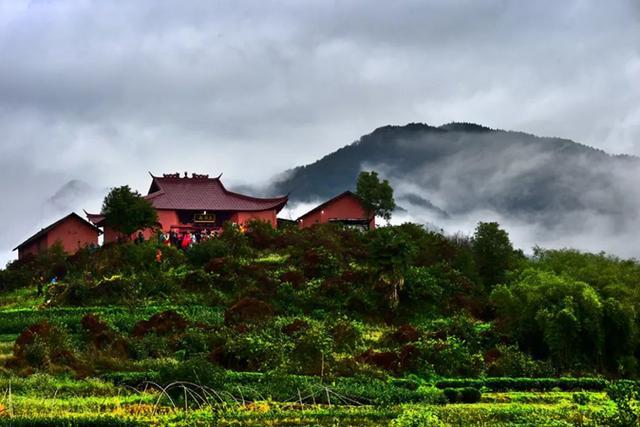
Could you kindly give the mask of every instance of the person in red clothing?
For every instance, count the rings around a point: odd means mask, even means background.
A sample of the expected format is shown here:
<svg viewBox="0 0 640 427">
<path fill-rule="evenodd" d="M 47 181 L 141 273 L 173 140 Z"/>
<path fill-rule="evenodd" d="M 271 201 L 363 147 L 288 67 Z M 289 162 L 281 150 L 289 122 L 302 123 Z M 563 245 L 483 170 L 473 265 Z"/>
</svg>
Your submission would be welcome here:
<svg viewBox="0 0 640 427">
<path fill-rule="evenodd" d="M 181 246 L 183 250 L 184 250 L 188 249 L 191 244 L 191 235 L 189 232 L 185 232 L 182 239 Z"/>
</svg>

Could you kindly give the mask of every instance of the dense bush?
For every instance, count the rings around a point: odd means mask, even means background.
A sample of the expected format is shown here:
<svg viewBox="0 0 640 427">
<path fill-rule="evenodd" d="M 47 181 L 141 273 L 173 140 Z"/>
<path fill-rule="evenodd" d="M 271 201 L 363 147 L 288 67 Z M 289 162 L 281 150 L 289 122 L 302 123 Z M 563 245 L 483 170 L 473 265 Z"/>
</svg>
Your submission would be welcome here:
<svg viewBox="0 0 640 427">
<path fill-rule="evenodd" d="M 462 403 L 476 403 L 480 401 L 482 395 L 480 391 L 476 388 L 472 387 L 465 387 L 460 390 L 461 400 Z"/>
<path fill-rule="evenodd" d="M 549 361 L 534 360 L 529 354 L 521 351 L 515 346 L 500 344 L 495 348 L 487 352 L 496 358 L 487 365 L 487 374 L 491 376 L 515 377 L 519 376 L 538 377 L 548 377 L 556 374 L 555 370 Z"/>
<path fill-rule="evenodd" d="M 212 238 L 204 241 L 192 247 L 187 253 L 187 258 L 192 265 L 199 267 L 203 267 L 209 263 L 213 258 L 222 258 L 230 254 L 230 249 L 227 240 Z"/>
<path fill-rule="evenodd" d="M 443 390 L 444 394 L 450 403 L 476 403 L 480 401 L 482 394 L 477 388 L 473 387 L 452 388 L 448 387 Z"/>
</svg>

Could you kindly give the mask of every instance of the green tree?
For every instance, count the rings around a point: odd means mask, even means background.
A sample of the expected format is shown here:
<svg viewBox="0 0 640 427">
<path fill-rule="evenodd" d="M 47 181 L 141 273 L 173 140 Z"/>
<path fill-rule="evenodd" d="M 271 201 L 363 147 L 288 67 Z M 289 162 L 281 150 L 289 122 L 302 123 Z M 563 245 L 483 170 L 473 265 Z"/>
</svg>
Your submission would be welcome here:
<svg viewBox="0 0 640 427">
<path fill-rule="evenodd" d="M 105 198 L 103 202 L 102 213 L 105 217 L 105 225 L 123 235 L 128 236 L 139 230 L 155 226 L 158 220 L 157 213 L 154 207 L 137 192 L 131 190 L 127 185 L 119 187 L 113 188 Z"/>
<path fill-rule="evenodd" d="M 533 269 L 528 269 L 522 272 L 518 280 L 512 286 L 498 285 L 491 294 L 491 301 L 497 308 L 498 322 L 504 330 L 518 341 L 521 347 L 531 352 L 537 357 L 550 356 L 558 368 L 572 367 L 576 363 L 589 361 L 599 363 L 604 350 L 603 305 L 597 292 L 588 284 L 551 273 Z M 624 329 L 623 325 L 610 328 Z"/>
<path fill-rule="evenodd" d="M 473 239 L 473 253 L 476 266 L 481 279 L 486 288 L 490 289 L 497 284 L 506 282 L 506 272 L 513 267 L 515 257 L 515 253 L 507 232 L 499 227 L 499 224 L 495 222 L 479 222 L 476 228 Z"/>
<path fill-rule="evenodd" d="M 606 366 L 610 371 L 625 375 L 636 375 L 637 363 L 636 359 L 633 355 L 637 344 L 636 314 L 633 306 L 625 304 L 613 298 L 607 298 L 603 303 L 603 329 L 605 338 L 604 345 L 606 353 L 605 362 Z"/>
<path fill-rule="evenodd" d="M 372 239 L 370 242 L 369 252 L 374 270 L 377 271 L 380 283 L 383 284 L 386 291 L 389 304 L 392 309 L 396 309 L 399 302 L 399 293 L 404 286 L 405 278 L 408 273 L 416 254 L 416 247 L 408 236 L 403 233 L 396 227 L 384 227 L 375 230 L 372 234 Z"/>
<path fill-rule="evenodd" d="M 369 172 L 363 171 L 358 176 L 356 193 L 363 203 L 364 207 L 371 216 L 379 216 L 383 218 L 388 222 L 391 218 L 391 215 L 396 206 L 392 188 L 387 180 L 380 181 L 377 172 L 373 171 Z"/>
</svg>

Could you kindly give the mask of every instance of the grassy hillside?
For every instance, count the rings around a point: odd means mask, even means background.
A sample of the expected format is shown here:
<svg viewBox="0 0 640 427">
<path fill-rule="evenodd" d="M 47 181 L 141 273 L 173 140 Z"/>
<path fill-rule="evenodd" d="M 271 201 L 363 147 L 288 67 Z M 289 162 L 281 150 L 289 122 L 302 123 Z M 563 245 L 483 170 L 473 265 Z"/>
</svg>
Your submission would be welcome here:
<svg viewBox="0 0 640 427">
<path fill-rule="evenodd" d="M 495 224 L 480 224 L 474 237 L 446 236 L 409 224 L 362 233 L 327 225 L 304 230 L 272 228 L 255 222 L 245 234 L 228 224 L 222 237 L 201 243 L 185 252 L 151 241 L 140 244 L 123 243 L 81 252 L 69 258 L 56 248 L 31 259 L 12 263 L 0 272 L 0 357 L 3 367 L 0 382 L 0 424 L 31 425 L 65 421 L 71 425 L 196 424 L 241 425 L 508 425 L 513 424 L 580 425 L 636 422 L 638 326 L 640 263 L 573 251 L 539 251 L 530 259 L 511 247 L 507 234 Z"/>
</svg>

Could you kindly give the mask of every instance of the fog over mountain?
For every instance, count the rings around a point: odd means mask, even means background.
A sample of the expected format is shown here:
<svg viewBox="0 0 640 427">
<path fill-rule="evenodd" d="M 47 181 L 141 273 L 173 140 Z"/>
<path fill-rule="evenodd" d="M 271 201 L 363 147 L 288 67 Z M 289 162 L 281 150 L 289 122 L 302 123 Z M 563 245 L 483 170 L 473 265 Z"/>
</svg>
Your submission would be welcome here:
<svg viewBox="0 0 640 427">
<path fill-rule="evenodd" d="M 459 231 L 471 232 L 477 221 L 497 220 L 507 228 L 518 245 L 526 249 L 536 244 L 557 247 L 572 246 L 592 251 L 606 250 L 625 256 L 640 256 L 640 246 L 636 243 L 640 237 L 640 159 L 632 156 L 614 155 L 565 139 L 539 137 L 524 133 L 490 129 L 476 124 L 454 123 L 437 127 L 421 124 L 381 127 L 352 144 L 338 150 L 309 165 L 290 170 L 279 176 L 270 191 L 276 193 L 291 191 L 291 203 L 308 203 L 329 198 L 346 189 L 353 189 L 359 172 L 363 170 L 376 170 L 391 182 L 396 191 L 397 202 L 402 209 L 396 213 L 396 221 L 413 220 L 453 232 Z"/>
</svg>

